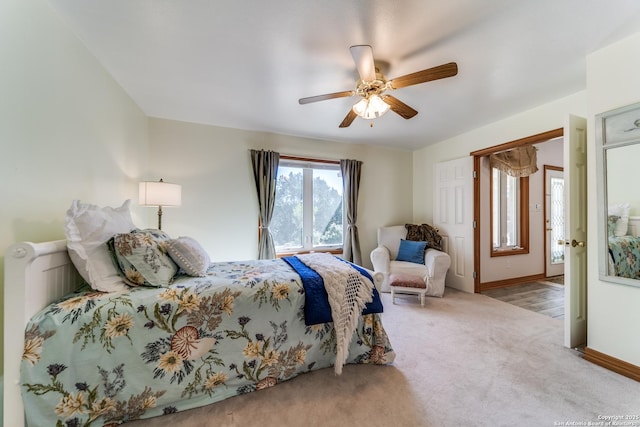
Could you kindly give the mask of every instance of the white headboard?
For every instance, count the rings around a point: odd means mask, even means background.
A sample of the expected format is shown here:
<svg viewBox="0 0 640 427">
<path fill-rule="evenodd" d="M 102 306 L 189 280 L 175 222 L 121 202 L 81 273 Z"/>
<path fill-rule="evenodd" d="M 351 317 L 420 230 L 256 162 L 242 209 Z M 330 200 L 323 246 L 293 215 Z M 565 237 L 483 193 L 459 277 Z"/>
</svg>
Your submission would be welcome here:
<svg viewBox="0 0 640 427">
<path fill-rule="evenodd" d="M 38 243 L 24 242 L 11 245 L 5 254 L 4 311 L 4 405 L 3 426 L 25 426 L 25 421 L 19 379 L 20 364 L 24 348 L 24 334 L 26 325 L 31 317 L 50 303 L 80 287 L 84 282 L 75 269 L 69 258 L 65 239 L 51 242 Z"/>
<path fill-rule="evenodd" d="M 640 236 L 640 216 L 631 216 L 629 217 L 628 228 L 628 234 L 634 236 Z"/>
</svg>

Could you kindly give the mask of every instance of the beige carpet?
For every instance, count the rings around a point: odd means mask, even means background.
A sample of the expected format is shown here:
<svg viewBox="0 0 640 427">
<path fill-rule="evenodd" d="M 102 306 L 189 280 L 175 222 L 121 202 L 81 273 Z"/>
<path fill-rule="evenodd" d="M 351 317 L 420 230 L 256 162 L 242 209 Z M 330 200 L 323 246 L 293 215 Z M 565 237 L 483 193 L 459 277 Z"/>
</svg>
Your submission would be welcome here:
<svg viewBox="0 0 640 427">
<path fill-rule="evenodd" d="M 390 295 L 382 294 L 385 305 L 384 324 L 398 357 L 393 366 L 347 365 L 340 377 L 329 368 L 303 375 L 269 389 L 231 398 L 205 407 L 157 418 L 129 423 L 131 427 L 168 426 L 387 426 L 552 426 L 568 422 L 597 422 L 600 415 L 640 414 L 640 383 L 614 373 L 583 360 L 578 352 L 562 347 L 564 322 L 477 294 L 469 294 L 447 289 L 444 299 L 430 298 L 422 309 L 414 296 L 398 298 L 396 306 L 391 304 Z"/>
</svg>

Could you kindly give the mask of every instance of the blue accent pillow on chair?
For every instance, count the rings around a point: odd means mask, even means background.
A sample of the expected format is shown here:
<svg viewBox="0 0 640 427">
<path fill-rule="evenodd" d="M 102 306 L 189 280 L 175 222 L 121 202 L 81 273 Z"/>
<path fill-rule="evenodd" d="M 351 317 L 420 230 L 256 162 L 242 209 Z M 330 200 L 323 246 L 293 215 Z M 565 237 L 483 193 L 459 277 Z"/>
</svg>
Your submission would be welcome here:
<svg viewBox="0 0 640 427">
<path fill-rule="evenodd" d="M 413 241 L 401 239 L 397 258 L 395 259 L 398 261 L 404 261 L 416 263 L 420 264 L 424 264 L 424 259 L 426 247 L 426 241 Z"/>
</svg>

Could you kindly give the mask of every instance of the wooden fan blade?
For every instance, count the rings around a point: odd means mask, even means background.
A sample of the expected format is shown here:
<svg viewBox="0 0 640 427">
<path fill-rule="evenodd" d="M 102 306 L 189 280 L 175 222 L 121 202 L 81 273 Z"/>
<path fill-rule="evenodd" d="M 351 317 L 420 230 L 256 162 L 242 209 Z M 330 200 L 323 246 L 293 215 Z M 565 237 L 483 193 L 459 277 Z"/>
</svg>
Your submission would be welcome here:
<svg viewBox="0 0 640 427">
<path fill-rule="evenodd" d="M 350 126 L 350 125 L 354 120 L 357 116 L 357 114 L 351 108 L 339 126 L 341 128 L 345 128 Z"/>
<path fill-rule="evenodd" d="M 350 50 L 361 80 L 366 81 L 372 81 L 376 80 L 376 75 L 372 47 L 368 45 L 355 45 L 350 47 Z"/>
<path fill-rule="evenodd" d="M 300 98 L 297 103 L 304 104 L 309 104 L 313 102 L 323 101 L 327 99 L 342 98 L 355 95 L 357 93 L 353 90 L 346 90 L 343 92 L 338 92 L 323 94 L 325 95 L 310 96 L 306 98 Z"/>
<path fill-rule="evenodd" d="M 345 91 L 327 94 L 319 95 L 317 96 L 307 97 L 299 99 L 299 104 L 306 104 L 336 98 L 347 97 L 355 95 L 355 91 L 351 90 L 352 91 Z"/>
<path fill-rule="evenodd" d="M 390 106 L 390 109 L 405 119 L 409 119 L 413 117 L 419 113 L 414 109 L 398 99 L 390 95 L 384 95 L 380 98 Z"/>
<path fill-rule="evenodd" d="M 395 89 L 417 84 L 454 76 L 458 73 L 458 68 L 456 62 L 452 62 L 446 64 L 398 77 L 390 81 L 391 86 Z"/>
</svg>

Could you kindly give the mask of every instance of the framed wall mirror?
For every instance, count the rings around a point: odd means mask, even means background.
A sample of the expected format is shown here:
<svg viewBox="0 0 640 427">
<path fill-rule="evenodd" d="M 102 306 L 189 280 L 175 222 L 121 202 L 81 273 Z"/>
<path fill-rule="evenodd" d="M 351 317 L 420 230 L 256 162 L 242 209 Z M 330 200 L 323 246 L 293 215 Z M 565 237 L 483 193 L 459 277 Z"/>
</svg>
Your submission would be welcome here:
<svg viewBox="0 0 640 427">
<path fill-rule="evenodd" d="M 599 275 L 601 280 L 627 285 L 640 287 L 640 103 L 596 115 L 596 158 L 598 206 L 598 235 L 601 250 L 599 254 Z"/>
</svg>

